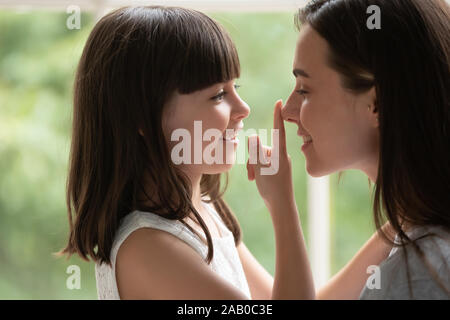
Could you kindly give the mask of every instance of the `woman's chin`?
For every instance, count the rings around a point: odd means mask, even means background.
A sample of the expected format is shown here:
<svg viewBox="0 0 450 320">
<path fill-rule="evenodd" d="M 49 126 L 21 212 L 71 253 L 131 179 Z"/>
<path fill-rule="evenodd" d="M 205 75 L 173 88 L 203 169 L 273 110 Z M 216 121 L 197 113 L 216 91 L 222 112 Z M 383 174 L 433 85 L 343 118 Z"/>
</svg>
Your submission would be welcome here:
<svg viewBox="0 0 450 320">
<path fill-rule="evenodd" d="M 318 178 L 330 175 L 334 173 L 339 171 L 340 170 L 336 170 L 329 167 L 328 168 L 313 166 L 307 162 L 306 163 L 306 170 L 307 172 L 311 177 Z"/>
<path fill-rule="evenodd" d="M 321 177 L 325 175 L 322 170 L 318 170 L 318 168 L 316 168 L 310 164 L 306 160 L 306 170 L 308 174 L 312 177 L 317 178 Z"/>
</svg>

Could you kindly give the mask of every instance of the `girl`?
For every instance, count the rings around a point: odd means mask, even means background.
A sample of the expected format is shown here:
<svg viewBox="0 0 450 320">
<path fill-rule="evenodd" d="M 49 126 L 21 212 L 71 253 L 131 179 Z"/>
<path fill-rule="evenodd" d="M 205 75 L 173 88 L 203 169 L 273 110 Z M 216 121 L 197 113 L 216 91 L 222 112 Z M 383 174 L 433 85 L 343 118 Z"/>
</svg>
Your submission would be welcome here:
<svg viewBox="0 0 450 320">
<path fill-rule="evenodd" d="M 374 216 L 379 235 L 374 235 L 347 266 L 318 291 L 317 298 L 334 299 L 450 299 L 450 43 L 450 7 L 444 0 L 316 0 L 300 11 L 297 20 L 300 31 L 293 67 L 297 85 L 282 110 L 283 119 L 298 125 L 298 135 L 304 139 L 302 150 L 306 159 L 306 170 L 311 176 L 318 177 L 342 170 L 355 169 L 363 171 L 375 185 Z M 364 286 L 367 278 L 366 268 L 371 264 L 380 266 L 381 287 L 373 289 Z M 367 10 L 372 4 L 379 7 L 381 29 L 369 29 Z M 265 191 L 275 188 L 275 182 L 254 172 L 250 166 L 249 176 L 262 186 Z M 392 250 L 382 241 L 385 237 L 394 246 Z M 385 217 L 389 221 L 384 230 L 380 228 Z"/>
<path fill-rule="evenodd" d="M 235 80 L 240 74 L 239 60 L 234 44 L 222 27 L 202 13 L 188 9 L 161 7 L 126 7 L 109 13 L 96 24 L 87 41 L 77 71 L 74 92 L 73 131 L 67 194 L 70 229 L 69 241 L 61 253 L 71 255 L 76 253 L 86 260 L 94 259 L 99 299 L 245 299 L 314 298 L 314 290 L 297 214 L 281 214 L 282 212 L 295 213 L 295 201 L 279 202 L 282 190 L 292 189 L 289 172 L 286 168 L 278 176 L 289 183 L 272 194 L 276 200 L 268 202 L 274 220 L 277 250 L 275 279 L 255 259 L 242 241 L 239 224 L 221 196 L 220 174 L 230 170 L 235 154 L 237 142 L 236 136 L 249 112 L 249 108 L 235 91 Z M 207 129 L 216 129 L 222 134 L 211 143 L 218 149 L 228 150 L 218 162 L 211 164 L 195 161 L 199 151 L 201 156 L 211 142 L 205 143 L 202 138 Z M 192 152 L 183 149 L 180 156 L 189 160 L 181 163 L 174 161 L 176 142 L 172 141 L 175 130 L 187 133 Z M 195 126 L 199 121 L 203 130 L 199 138 Z M 276 124 L 282 125 L 279 105 Z"/>
</svg>

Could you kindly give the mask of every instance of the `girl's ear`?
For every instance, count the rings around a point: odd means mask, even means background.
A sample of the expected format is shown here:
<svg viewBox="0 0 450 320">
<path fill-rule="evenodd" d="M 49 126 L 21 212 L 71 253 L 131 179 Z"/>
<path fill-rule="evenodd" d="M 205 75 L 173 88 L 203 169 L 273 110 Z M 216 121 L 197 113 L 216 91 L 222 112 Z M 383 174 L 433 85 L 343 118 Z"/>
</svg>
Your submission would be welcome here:
<svg viewBox="0 0 450 320">
<path fill-rule="evenodd" d="M 144 136 L 142 129 L 139 129 L 138 131 L 141 136 Z"/>
</svg>

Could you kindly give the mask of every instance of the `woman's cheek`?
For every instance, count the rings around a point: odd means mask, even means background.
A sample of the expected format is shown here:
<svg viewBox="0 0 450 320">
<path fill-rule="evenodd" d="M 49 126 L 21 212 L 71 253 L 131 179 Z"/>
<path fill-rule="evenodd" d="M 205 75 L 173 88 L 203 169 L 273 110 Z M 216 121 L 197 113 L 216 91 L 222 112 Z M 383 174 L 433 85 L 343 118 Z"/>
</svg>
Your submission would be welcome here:
<svg viewBox="0 0 450 320">
<path fill-rule="evenodd" d="M 311 128 L 311 112 L 309 104 L 305 100 L 301 106 L 300 111 L 300 120 L 302 127 L 308 132 L 306 133 L 312 134 L 311 130 L 309 130 L 314 128 Z"/>
</svg>

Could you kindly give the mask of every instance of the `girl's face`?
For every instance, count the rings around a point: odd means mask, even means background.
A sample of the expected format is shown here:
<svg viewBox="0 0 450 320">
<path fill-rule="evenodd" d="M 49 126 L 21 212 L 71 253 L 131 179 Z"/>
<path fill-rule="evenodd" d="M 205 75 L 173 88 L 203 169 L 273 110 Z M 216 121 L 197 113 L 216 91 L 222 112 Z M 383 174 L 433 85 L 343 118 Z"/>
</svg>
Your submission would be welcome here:
<svg viewBox="0 0 450 320">
<path fill-rule="evenodd" d="M 282 111 L 283 119 L 298 124 L 298 130 L 297 134 L 307 141 L 312 137 L 312 142 L 303 144 L 302 149 L 306 159 L 306 170 L 312 176 L 317 177 L 322 176 L 338 171 L 349 169 L 358 169 L 363 171 L 374 181 L 378 165 L 378 128 L 377 115 L 374 111 L 375 90 L 371 89 L 366 93 L 357 95 L 344 89 L 341 84 L 339 74 L 328 66 L 327 62 L 328 46 L 327 42 L 309 25 L 304 25 L 299 35 L 293 67 L 293 72 L 296 79 L 296 87 L 289 97 Z"/>
<path fill-rule="evenodd" d="M 164 107 L 163 118 L 163 129 L 174 163 L 175 158 L 187 160 L 180 164 L 182 170 L 190 174 L 215 174 L 224 172 L 230 169 L 233 165 L 238 144 L 237 134 L 243 127 L 243 119 L 249 116 L 250 110 L 248 105 L 237 94 L 234 80 L 223 83 L 219 83 L 198 91 L 188 94 L 180 94 L 176 91 Z M 173 133 L 179 132 L 178 136 Z"/>
</svg>

